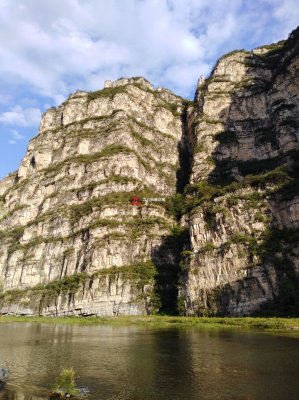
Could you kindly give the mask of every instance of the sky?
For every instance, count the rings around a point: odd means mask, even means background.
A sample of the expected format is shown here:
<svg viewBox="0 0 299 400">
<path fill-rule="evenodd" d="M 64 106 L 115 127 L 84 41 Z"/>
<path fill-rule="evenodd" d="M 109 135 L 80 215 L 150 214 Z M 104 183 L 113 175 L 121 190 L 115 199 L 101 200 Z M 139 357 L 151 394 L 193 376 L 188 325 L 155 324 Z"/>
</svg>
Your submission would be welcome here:
<svg viewBox="0 0 299 400">
<path fill-rule="evenodd" d="M 100 90 L 107 79 L 113 80 L 121 77 L 144 76 L 156 87 L 165 87 L 186 98 L 193 98 L 196 84 L 200 75 L 208 76 L 217 60 L 222 54 L 235 49 L 250 50 L 255 47 L 287 38 L 288 34 L 299 25 L 299 13 L 298 0 L 148 0 L 0 0 L 0 178 L 16 170 L 27 149 L 28 141 L 37 134 L 41 115 L 50 107 L 59 105 L 73 92 L 79 89 L 87 91 Z"/>
</svg>

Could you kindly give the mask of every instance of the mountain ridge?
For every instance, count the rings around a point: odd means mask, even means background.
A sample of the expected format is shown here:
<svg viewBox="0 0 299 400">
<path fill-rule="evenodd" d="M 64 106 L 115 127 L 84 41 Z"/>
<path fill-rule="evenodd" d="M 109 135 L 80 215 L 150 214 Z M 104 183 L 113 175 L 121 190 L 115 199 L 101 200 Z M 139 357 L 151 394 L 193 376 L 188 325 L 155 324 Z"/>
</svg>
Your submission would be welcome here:
<svg viewBox="0 0 299 400">
<path fill-rule="evenodd" d="M 0 313 L 37 315 L 133 315 L 159 312 L 192 315 L 250 315 L 258 313 L 298 315 L 299 295 L 298 228 L 299 218 L 298 163 L 299 138 L 298 59 L 299 33 L 298 27 L 286 41 L 256 49 L 251 52 L 235 51 L 220 58 L 208 79 L 199 79 L 194 102 L 182 98 L 165 89 L 155 88 L 145 79 L 140 77 L 107 81 L 103 90 L 92 93 L 77 91 L 58 107 L 48 110 L 42 117 L 38 135 L 30 141 L 27 152 L 17 172 L 0 181 L 0 273 L 3 289 L 0 301 Z M 149 200 L 141 205 L 130 204 L 134 196 Z"/>
</svg>

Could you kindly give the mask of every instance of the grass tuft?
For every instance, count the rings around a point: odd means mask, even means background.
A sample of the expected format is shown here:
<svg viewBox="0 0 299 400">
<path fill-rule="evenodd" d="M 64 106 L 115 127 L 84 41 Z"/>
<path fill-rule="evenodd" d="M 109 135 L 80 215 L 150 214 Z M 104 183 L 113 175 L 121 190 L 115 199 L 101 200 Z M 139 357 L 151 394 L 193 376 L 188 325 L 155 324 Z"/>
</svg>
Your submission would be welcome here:
<svg viewBox="0 0 299 400">
<path fill-rule="evenodd" d="M 56 384 L 53 386 L 52 391 L 54 395 L 58 395 L 61 398 L 72 396 L 72 397 L 80 394 L 80 390 L 76 389 L 75 382 L 75 372 L 73 368 L 64 368 L 57 379 Z"/>
</svg>

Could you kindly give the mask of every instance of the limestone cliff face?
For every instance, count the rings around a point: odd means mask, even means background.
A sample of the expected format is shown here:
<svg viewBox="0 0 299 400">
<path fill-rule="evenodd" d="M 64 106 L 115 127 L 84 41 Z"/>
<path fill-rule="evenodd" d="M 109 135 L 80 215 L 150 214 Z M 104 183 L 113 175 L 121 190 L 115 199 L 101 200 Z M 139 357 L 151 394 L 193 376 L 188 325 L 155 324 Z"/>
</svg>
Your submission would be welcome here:
<svg viewBox="0 0 299 400">
<path fill-rule="evenodd" d="M 11 310 L 10 290 L 35 288 L 24 307 L 19 304 L 17 312 L 31 313 L 37 310 L 30 308 L 33 303 L 30 299 L 34 294 L 39 311 L 45 313 L 78 313 L 89 314 L 148 313 L 152 306 L 155 266 L 150 263 L 154 258 L 164 236 L 168 235 L 174 224 L 174 218 L 166 212 L 163 200 L 176 191 L 176 172 L 179 167 L 179 157 L 177 149 L 182 136 L 181 114 L 183 105 L 182 99 L 165 90 L 155 89 L 143 77 L 108 82 L 103 90 L 94 93 L 78 92 L 72 95 L 60 107 L 51 109 L 43 115 L 38 136 L 30 142 L 27 153 L 16 173 L 1 181 L 1 228 L 0 273 L 7 294 L 3 310 Z M 141 207 L 130 203 L 133 196 L 145 197 L 148 201 Z M 73 285 L 76 290 L 69 290 L 69 285 Z M 44 288 L 49 282 L 51 287 Z"/>
<path fill-rule="evenodd" d="M 93 315 L 144 314 L 159 310 L 176 312 L 191 315 L 244 315 L 268 311 L 296 313 L 299 299 L 299 249 L 298 238 L 299 208 L 298 168 L 299 132 L 299 31 L 294 31 L 287 41 L 246 52 L 237 51 L 220 58 L 209 79 L 200 81 L 193 104 L 164 89 L 155 89 L 143 78 L 121 79 L 115 82 L 107 81 L 104 89 L 93 93 L 75 92 L 61 106 L 49 110 L 43 115 L 38 135 L 30 142 L 27 153 L 17 172 L 0 181 L 0 274 L 3 293 L 0 301 L 1 313 L 60 315 L 66 314 Z M 135 195 L 142 199 L 142 204 L 130 204 Z"/>
<path fill-rule="evenodd" d="M 194 210 L 187 216 L 191 237 L 191 254 L 185 264 L 185 273 L 181 280 L 180 301 L 188 314 L 246 315 L 261 310 L 272 309 L 279 311 L 299 312 L 299 288 L 298 237 L 299 215 L 298 167 L 299 133 L 299 33 L 298 28 L 287 41 L 257 49 L 250 52 L 238 51 L 228 54 L 220 59 L 208 80 L 201 82 L 197 90 L 195 107 L 193 113 L 193 130 L 190 142 L 194 150 L 189 195 Z"/>
</svg>

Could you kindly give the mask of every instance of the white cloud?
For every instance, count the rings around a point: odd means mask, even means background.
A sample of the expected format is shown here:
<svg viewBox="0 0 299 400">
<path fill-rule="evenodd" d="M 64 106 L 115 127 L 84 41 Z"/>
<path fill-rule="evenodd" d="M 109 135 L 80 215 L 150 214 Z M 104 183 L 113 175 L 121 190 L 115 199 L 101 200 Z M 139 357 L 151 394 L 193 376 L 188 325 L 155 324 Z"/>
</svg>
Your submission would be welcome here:
<svg viewBox="0 0 299 400">
<path fill-rule="evenodd" d="M 17 140 L 22 140 L 24 137 L 24 135 L 23 135 L 19 132 L 16 130 L 12 130 L 9 132 L 11 132 L 13 139 L 19 141 Z"/>
<path fill-rule="evenodd" d="M 202 73 L 207 74 L 216 57 L 233 48 L 247 47 L 270 40 L 291 30 L 298 20 L 298 8 L 293 0 L 257 0 L 253 2 L 217 0 L 122 0 L 25 0 L 1 0 L 0 5 L 0 87 L 4 80 L 13 86 L 28 87 L 37 95 L 50 97 L 56 104 L 60 102 L 71 92 L 77 89 L 94 90 L 101 88 L 105 79 L 114 79 L 122 76 L 143 75 L 157 85 L 170 84 L 172 89 L 177 90 L 184 95 L 191 94 L 195 87 L 198 76 Z"/>
<path fill-rule="evenodd" d="M 0 114 L 0 123 L 7 125 L 21 126 L 25 127 L 34 126 L 39 122 L 41 115 L 41 111 L 37 108 L 23 108 L 20 106 L 16 106 L 7 111 Z M 16 132 L 15 135 L 16 137 Z"/>
<path fill-rule="evenodd" d="M 11 144 L 16 144 L 16 143 L 24 138 L 24 135 L 19 132 L 19 131 L 12 129 L 11 131 L 10 129 L 11 137 L 12 137 L 8 142 Z"/>
<path fill-rule="evenodd" d="M 298 24 L 299 18 L 299 12 L 298 1 L 296 0 L 279 0 L 277 7 L 274 11 L 274 15 L 277 19 L 281 21 L 282 25 L 283 32 L 280 32 L 286 36 L 289 32 L 290 34 L 290 29 L 294 29 Z"/>
</svg>

